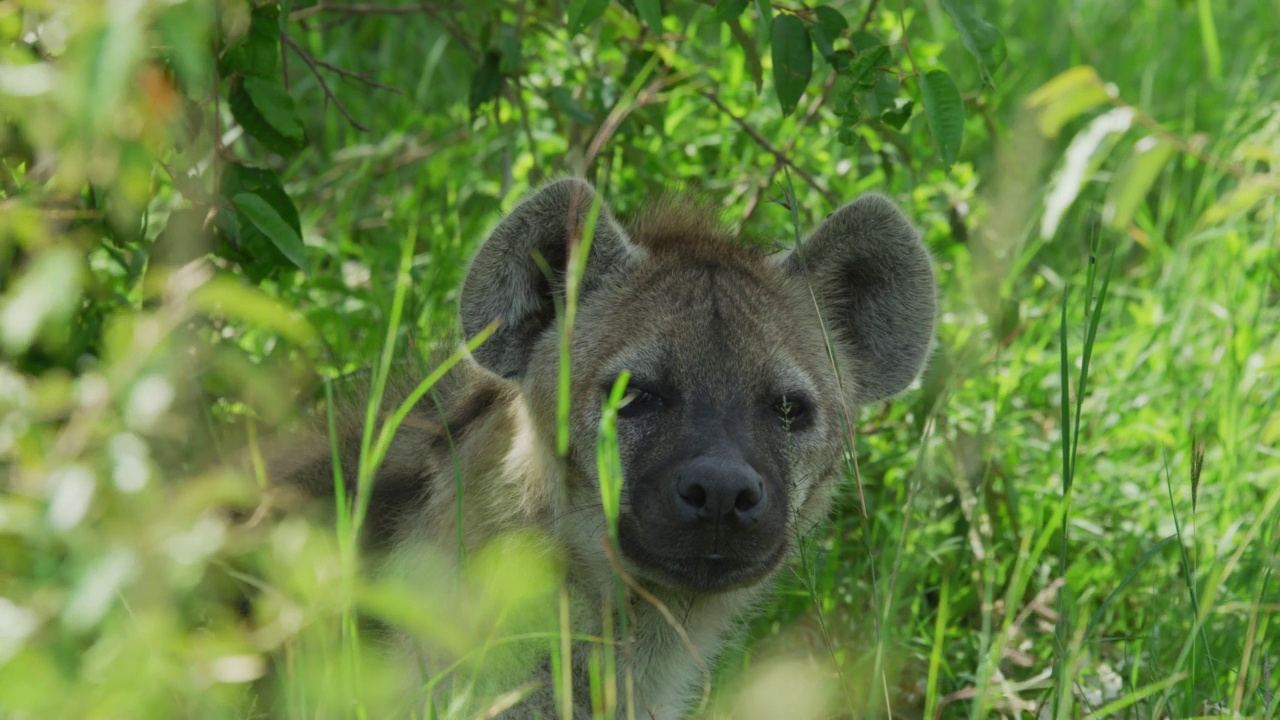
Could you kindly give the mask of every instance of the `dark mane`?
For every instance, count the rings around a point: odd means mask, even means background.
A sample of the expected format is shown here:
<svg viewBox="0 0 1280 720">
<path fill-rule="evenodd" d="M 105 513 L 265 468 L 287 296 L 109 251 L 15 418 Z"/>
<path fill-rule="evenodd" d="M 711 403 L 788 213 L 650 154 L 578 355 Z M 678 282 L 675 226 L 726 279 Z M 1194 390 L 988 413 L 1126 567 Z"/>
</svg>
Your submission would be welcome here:
<svg viewBox="0 0 1280 720">
<path fill-rule="evenodd" d="M 760 253 L 742 242 L 722 219 L 720 208 L 710 199 L 686 192 L 669 192 L 647 205 L 630 220 L 629 229 L 633 242 L 658 254 L 677 254 L 684 257 L 711 257 L 719 259 L 737 256 L 744 260 L 759 259 Z"/>
</svg>

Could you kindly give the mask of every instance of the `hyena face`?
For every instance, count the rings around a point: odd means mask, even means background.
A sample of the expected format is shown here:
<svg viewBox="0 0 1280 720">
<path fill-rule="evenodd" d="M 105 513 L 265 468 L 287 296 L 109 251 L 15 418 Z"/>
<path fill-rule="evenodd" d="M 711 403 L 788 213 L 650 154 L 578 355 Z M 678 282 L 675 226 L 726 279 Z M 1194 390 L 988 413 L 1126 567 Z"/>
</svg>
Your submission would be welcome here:
<svg viewBox="0 0 1280 720">
<path fill-rule="evenodd" d="M 627 232 L 602 208 L 585 266 L 571 348 L 571 447 L 563 475 L 551 478 L 552 524 L 581 563 L 607 573 L 601 542 L 605 526 L 598 483 L 596 441 L 604 399 L 623 370 L 631 376 L 616 425 L 624 481 L 619 532 L 627 569 L 657 586 L 703 593 L 756 584 L 785 560 L 799 531 L 821 517 L 842 457 L 843 439 L 857 406 L 898 392 L 917 375 L 931 340 L 935 310 L 932 265 L 914 230 L 891 203 L 873 195 L 846 206 L 829 218 L 793 252 L 769 257 L 732 241 L 709 210 L 675 200 L 651 209 Z M 497 318 L 503 325 L 474 357 L 490 370 L 519 381 L 546 454 L 553 448 L 560 359 L 558 305 L 572 237 L 580 236 L 594 193 L 582 180 L 555 182 L 527 200 L 499 225 L 478 255 L 462 290 L 462 319 L 469 337 Z"/>
</svg>

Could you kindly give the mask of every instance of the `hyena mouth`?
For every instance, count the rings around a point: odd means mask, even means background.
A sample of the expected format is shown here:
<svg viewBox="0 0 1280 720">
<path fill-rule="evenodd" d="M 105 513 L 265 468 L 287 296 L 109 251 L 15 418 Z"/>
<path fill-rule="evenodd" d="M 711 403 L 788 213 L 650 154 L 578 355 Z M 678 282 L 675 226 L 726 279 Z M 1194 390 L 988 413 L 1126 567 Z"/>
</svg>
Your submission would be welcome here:
<svg viewBox="0 0 1280 720">
<path fill-rule="evenodd" d="M 693 543 L 686 547 L 680 542 L 663 542 L 660 549 L 643 539 L 644 534 L 634 516 L 623 516 L 619 528 L 619 544 L 624 557 L 641 577 L 663 587 L 700 592 L 720 592 L 757 584 L 773 573 L 787 557 L 789 546 L 785 534 L 780 533 L 765 545 L 764 538 L 741 539 L 727 538 L 718 544 Z"/>
</svg>

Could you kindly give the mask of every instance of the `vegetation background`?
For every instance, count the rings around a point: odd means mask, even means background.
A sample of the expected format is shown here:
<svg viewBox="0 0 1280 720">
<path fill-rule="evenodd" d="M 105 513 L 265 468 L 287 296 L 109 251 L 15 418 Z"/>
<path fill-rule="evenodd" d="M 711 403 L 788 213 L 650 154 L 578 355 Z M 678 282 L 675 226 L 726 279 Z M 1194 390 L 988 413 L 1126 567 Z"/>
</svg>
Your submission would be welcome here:
<svg viewBox="0 0 1280 720">
<path fill-rule="evenodd" d="M 400 704 L 405 667 L 379 654 L 355 618 L 373 617 L 448 644 L 472 678 L 520 628 L 521 608 L 559 597 L 553 569 L 514 546 L 470 559 L 467 587 L 409 588 L 361 577 L 349 508 L 334 522 L 308 520 L 257 472 L 209 468 L 333 391 L 333 379 L 449 336 L 466 259 L 503 210 L 548 176 L 585 173 L 623 215 L 672 184 L 708 194 L 747 238 L 784 247 L 841 203 L 871 189 L 894 197 L 922 227 L 938 263 L 944 311 L 932 370 L 904 399 L 865 411 L 839 515 L 812 540 L 742 644 L 721 660 L 706 717 L 1276 717 L 1280 682 L 1280 411 L 1280 174 L 1280 16 L 1266 0 L 882 0 L 825 3 L 664 0 L 446 0 L 416 4 L 235 0 L 15 0 L 0 6 L 0 718 L 395 717 L 427 712 Z M 528 689 L 474 685 L 471 697 L 443 697 L 446 717 L 485 717 Z M 558 649 L 555 628 L 524 637 Z"/>
</svg>

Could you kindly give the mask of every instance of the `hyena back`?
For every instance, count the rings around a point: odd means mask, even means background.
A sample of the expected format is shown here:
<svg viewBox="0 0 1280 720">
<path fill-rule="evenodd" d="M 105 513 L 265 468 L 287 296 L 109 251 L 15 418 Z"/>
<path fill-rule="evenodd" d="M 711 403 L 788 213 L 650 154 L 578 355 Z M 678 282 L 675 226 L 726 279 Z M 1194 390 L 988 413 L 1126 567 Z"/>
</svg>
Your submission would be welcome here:
<svg viewBox="0 0 1280 720">
<path fill-rule="evenodd" d="M 918 234 L 895 206 L 880 196 L 867 195 L 839 209 L 790 252 L 768 255 L 733 240 L 707 208 L 680 200 L 658 203 L 625 229 L 602 205 L 580 283 L 571 346 L 569 452 L 556 455 L 561 311 L 571 246 L 580 238 L 596 193 L 584 180 L 568 179 L 550 184 L 526 199 L 499 223 L 477 253 L 462 287 L 459 315 L 468 338 L 498 320 L 498 330 L 445 378 L 404 422 L 376 479 L 372 528 L 403 556 L 425 543 L 452 549 L 458 537 L 455 477 L 461 476 L 464 545 L 477 546 L 510 531 L 535 527 L 553 538 L 565 564 L 579 632 L 600 635 L 602 597 L 613 592 L 616 570 L 606 552 L 595 446 L 605 398 L 623 370 L 631 375 L 615 426 L 623 479 L 618 532 L 621 571 L 680 618 L 679 631 L 650 600 L 633 604 L 634 634 L 621 671 L 633 678 L 636 717 L 680 718 L 704 686 L 705 670 L 804 534 L 825 515 L 840 470 L 848 429 L 859 407 L 902 391 L 918 375 L 930 348 L 936 312 L 933 266 Z M 326 440 L 276 471 L 313 488 L 333 488 Z M 573 650 L 574 717 L 592 717 L 583 647 Z M 549 685 L 512 712 L 519 717 L 559 717 Z M 356 424 L 341 430 L 338 447 L 347 477 L 354 477 L 359 445 Z"/>
</svg>

